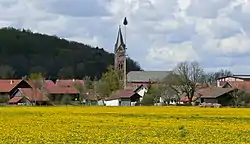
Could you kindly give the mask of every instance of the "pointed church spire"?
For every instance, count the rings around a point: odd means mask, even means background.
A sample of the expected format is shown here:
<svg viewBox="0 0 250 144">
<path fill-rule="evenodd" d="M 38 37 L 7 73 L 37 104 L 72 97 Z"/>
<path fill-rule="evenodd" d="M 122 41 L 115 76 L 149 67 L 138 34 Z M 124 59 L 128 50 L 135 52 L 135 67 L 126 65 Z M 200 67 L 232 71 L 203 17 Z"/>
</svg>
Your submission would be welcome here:
<svg viewBox="0 0 250 144">
<path fill-rule="evenodd" d="M 117 36 L 117 40 L 115 46 L 115 51 L 116 53 L 117 49 L 121 47 L 123 49 L 125 49 L 125 44 L 123 38 L 122 31 L 121 30 L 121 26 L 119 25 L 118 35 Z"/>
</svg>

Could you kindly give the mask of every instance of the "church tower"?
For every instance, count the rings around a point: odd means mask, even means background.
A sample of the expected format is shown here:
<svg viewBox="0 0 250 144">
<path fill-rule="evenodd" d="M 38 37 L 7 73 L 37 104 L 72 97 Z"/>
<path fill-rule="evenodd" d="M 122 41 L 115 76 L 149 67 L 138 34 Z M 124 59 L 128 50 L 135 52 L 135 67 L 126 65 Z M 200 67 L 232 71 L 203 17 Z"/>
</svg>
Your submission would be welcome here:
<svg viewBox="0 0 250 144">
<path fill-rule="evenodd" d="M 114 65 L 115 69 L 116 69 L 122 72 L 123 74 L 123 75 L 120 79 L 120 81 L 122 81 L 124 85 L 124 89 L 126 86 L 126 47 L 124 42 L 122 33 L 120 25 L 119 28 L 116 42 L 114 50 L 115 57 L 114 60 Z"/>
</svg>

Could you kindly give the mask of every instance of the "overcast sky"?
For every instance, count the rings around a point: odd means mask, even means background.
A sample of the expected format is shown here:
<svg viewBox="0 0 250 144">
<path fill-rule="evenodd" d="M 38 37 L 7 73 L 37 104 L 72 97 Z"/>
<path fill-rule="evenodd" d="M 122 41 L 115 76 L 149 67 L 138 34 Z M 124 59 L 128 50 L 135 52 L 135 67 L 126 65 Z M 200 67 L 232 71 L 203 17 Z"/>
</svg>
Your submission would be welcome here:
<svg viewBox="0 0 250 144">
<path fill-rule="evenodd" d="M 118 25 L 122 23 L 124 17 L 127 16 L 128 20 L 127 35 L 127 44 L 129 56 L 140 64 L 143 69 L 148 70 L 170 70 L 178 63 L 184 61 L 199 61 L 203 68 L 210 71 L 222 68 L 228 68 L 235 73 L 240 74 L 250 74 L 250 0 L 0 0 L 0 27 L 13 26 L 11 27 L 30 29 L 33 31 L 57 36 L 95 46 L 102 47 L 112 53 L 117 34 Z"/>
</svg>

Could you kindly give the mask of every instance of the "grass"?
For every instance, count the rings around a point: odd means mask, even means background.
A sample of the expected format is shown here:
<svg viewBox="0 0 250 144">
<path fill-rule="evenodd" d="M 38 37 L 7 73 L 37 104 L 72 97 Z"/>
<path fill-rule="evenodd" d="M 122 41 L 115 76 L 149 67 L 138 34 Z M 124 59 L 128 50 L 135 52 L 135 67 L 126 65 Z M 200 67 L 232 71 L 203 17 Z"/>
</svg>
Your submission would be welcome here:
<svg viewBox="0 0 250 144">
<path fill-rule="evenodd" d="M 17 143 L 82 143 L 86 144 L 91 143 L 109 143 L 113 144 L 120 143 L 132 143 L 140 144 L 164 143 L 162 144 L 173 143 L 250 143 L 250 109 L 244 108 L 222 108 L 218 109 L 212 108 L 182 107 L 1 107 L 0 110 L 0 138 L 0 143 L 10 144 Z"/>
</svg>

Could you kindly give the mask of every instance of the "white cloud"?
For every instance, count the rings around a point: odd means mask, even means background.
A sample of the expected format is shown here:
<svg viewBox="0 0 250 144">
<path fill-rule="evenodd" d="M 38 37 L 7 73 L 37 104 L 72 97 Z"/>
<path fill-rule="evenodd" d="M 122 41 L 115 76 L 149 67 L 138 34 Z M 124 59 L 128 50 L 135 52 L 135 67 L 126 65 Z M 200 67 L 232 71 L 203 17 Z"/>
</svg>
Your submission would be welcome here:
<svg viewBox="0 0 250 144">
<path fill-rule="evenodd" d="M 185 61 L 198 61 L 199 59 L 199 58 L 193 47 L 191 43 L 182 43 L 177 45 L 176 44 L 170 45 L 166 47 L 159 47 L 161 48 L 155 47 L 154 47 L 150 49 L 149 48 L 148 61 L 152 64 L 158 63 L 164 65 L 170 65 L 167 67 L 172 69 L 177 63 Z"/>
<path fill-rule="evenodd" d="M 211 69 L 218 67 L 236 67 L 236 65 L 242 65 L 239 71 L 244 71 L 244 65 L 250 65 L 241 61 L 250 61 L 250 57 L 248 57 L 250 50 L 250 24 L 250 2 L 247 0 L 210 0 L 206 1 L 202 0 L 77 0 L 73 1 L 67 0 L 0 0 L 0 27 L 11 26 L 29 29 L 34 31 L 58 36 L 96 46 L 103 47 L 112 53 L 116 37 L 118 25 L 122 23 L 123 18 L 127 16 L 129 24 L 127 28 L 128 54 L 134 59 L 140 63 L 143 68 L 148 69 L 162 69 L 171 68 L 179 62 L 183 61 L 196 60 L 200 61 L 203 67 Z M 233 63 L 226 63 L 227 59 L 233 61 Z"/>
</svg>

